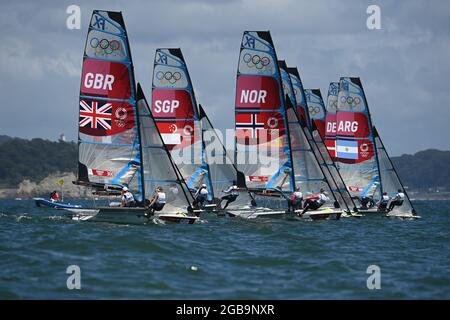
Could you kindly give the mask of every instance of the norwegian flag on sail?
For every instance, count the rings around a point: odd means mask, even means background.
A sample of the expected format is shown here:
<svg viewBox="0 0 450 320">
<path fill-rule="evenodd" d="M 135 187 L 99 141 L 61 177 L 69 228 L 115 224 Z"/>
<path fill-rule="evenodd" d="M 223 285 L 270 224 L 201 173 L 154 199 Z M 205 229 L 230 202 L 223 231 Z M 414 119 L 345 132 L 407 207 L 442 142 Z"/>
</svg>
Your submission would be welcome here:
<svg viewBox="0 0 450 320">
<path fill-rule="evenodd" d="M 281 114 L 277 112 L 263 112 L 259 113 L 236 113 L 236 138 L 241 144 L 252 145 L 268 142 L 280 138 L 284 133 L 284 127 L 283 118 Z"/>
<path fill-rule="evenodd" d="M 79 105 L 80 105 L 79 120 L 79 131 L 81 133 L 93 136 L 104 136 L 113 135 L 134 128 L 134 116 L 133 107 L 127 103 L 123 102 L 117 102 L 88 99 L 81 99 Z"/>
</svg>

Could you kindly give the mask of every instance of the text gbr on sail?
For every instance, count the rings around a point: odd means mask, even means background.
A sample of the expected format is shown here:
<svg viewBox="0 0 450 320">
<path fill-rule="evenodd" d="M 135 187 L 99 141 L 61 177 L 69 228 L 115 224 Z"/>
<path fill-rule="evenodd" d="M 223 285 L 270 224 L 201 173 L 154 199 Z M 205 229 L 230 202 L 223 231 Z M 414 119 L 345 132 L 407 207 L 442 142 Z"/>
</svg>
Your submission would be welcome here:
<svg viewBox="0 0 450 320">
<path fill-rule="evenodd" d="M 86 73 L 84 81 L 84 86 L 87 88 L 100 89 L 107 90 L 105 89 L 111 90 L 115 79 L 113 75 L 107 74 L 106 75 L 98 73 L 94 74 L 95 73 Z"/>
</svg>

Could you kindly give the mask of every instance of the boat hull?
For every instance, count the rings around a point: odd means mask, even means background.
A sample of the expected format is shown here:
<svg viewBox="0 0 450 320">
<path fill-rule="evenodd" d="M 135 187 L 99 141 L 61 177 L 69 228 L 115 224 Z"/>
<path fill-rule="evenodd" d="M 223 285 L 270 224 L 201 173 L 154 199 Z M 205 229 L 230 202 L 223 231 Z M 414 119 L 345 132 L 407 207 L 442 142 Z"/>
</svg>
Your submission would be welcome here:
<svg viewBox="0 0 450 320">
<path fill-rule="evenodd" d="M 200 218 L 193 216 L 189 216 L 184 214 L 174 213 L 157 213 L 150 217 L 145 217 L 145 208 L 115 207 L 114 208 L 108 207 L 103 208 L 93 209 L 74 209 L 70 210 L 73 214 L 72 219 L 78 221 L 103 222 L 126 224 L 147 224 L 154 219 L 158 219 L 170 223 L 180 223 L 193 224 Z"/>
<path fill-rule="evenodd" d="M 231 217 L 238 217 L 247 219 L 266 218 L 281 218 L 285 217 L 294 216 L 294 213 L 289 213 L 283 210 L 258 209 L 254 210 L 233 210 L 227 211 L 227 215 Z M 307 220 L 339 220 L 342 214 L 342 211 L 329 209 L 323 209 L 321 210 L 313 210 L 305 212 L 303 215 L 299 216 L 299 218 Z M 296 218 L 298 213 L 301 213 L 301 210 L 296 210 L 295 213 Z"/>
<path fill-rule="evenodd" d="M 49 208 L 62 209 L 82 208 L 82 206 L 80 205 L 76 205 L 68 203 L 57 202 L 53 202 L 43 198 L 33 198 L 37 207 Z"/>
</svg>

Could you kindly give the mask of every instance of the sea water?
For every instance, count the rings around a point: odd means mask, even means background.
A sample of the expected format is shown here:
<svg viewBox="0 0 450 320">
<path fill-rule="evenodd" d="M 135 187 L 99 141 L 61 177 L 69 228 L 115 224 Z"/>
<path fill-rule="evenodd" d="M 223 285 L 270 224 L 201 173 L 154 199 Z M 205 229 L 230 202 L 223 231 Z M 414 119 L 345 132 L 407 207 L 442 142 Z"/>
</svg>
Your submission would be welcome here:
<svg viewBox="0 0 450 320">
<path fill-rule="evenodd" d="M 32 201 L 2 200 L 0 204 L 0 299 L 450 299 L 450 201 L 416 202 L 416 208 L 423 219 L 407 221 L 374 215 L 361 218 L 343 218 L 338 221 L 309 222 L 292 219 L 247 220 L 209 215 L 204 216 L 201 223 L 191 225 L 153 224 L 143 226 L 71 221 L 67 211 L 37 208 Z"/>
</svg>

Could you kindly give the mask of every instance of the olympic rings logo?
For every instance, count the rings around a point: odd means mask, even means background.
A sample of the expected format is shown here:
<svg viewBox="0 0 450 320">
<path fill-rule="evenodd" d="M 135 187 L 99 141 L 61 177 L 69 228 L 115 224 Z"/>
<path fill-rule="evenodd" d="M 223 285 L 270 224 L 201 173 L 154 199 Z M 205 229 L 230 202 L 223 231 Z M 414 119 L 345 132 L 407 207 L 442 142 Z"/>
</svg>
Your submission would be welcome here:
<svg viewBox="0 0 450 320">
<path fill-rule="evenodd" d="M 361 99 L 359 97 L 355 97 L 347 96 L 349 97 L 343 96 L 342 95 L 340 99 L 341 103 L 346 103 L 353 107 L 359 105 L 361 103 Z"/>
<path fill-rule="evenodd" d="M 256 67 L 257 69 L 261 69 L 264 67 L 268 66 L 271 62 L 269 58 L 265 56 L 263 57 L 258 56 L 260 55 L 252 55 L 248 53 L 247 53 L 243 56 L 243 60 L 247 65 L 250 68 Z"/>
<path fill-rule="evenodd" d="M 320 113 L 320 109 L 317 105 L 316 107 L 308 107 L 309 114 L 314 116 L 315 115 L 316 115 Z"/>
<path fill-rule="evenodd" d="M 338 104 L 337 102 L 339 101 L 335 100 L 329 103 L 330 109 L 332 109 L 337 110 Z"/>
<path fill-rule="evenodd" d="M 89 43 L 92 48 L 94 48 L 97 54 L 102 53 L 107 54 L 107 55 L 111 54 L 115 51 L 119 50 L 121 46 L 119 41 L 117 40 L 109 40 L 104 38 L 100 40 L 98 38 L 94 37 L 92 37 Z"/>
<path fill-rule="evenodd" d="M 174 84 L 182 78 L 182 76 L 180 72 L 175 72 L 165 71 L 167 72 L 158 71 L 156 74 L 156 78 L 161 81 L 165 80 L 172 84 Z"/>
</svg>

